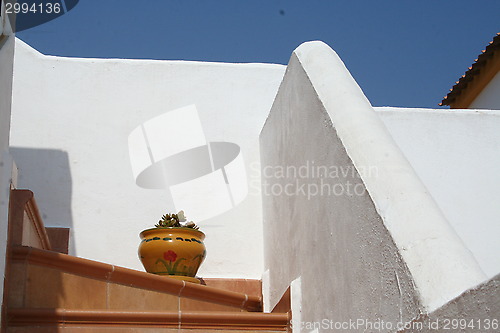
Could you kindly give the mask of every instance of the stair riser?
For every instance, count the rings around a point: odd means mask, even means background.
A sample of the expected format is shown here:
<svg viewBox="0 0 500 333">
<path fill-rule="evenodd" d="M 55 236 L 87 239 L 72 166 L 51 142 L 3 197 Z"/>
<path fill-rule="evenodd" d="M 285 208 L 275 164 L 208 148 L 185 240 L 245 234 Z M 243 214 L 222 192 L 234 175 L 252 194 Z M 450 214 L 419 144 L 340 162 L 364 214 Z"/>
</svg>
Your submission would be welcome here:
<svg viewBox="0 0 500 333">
<path fill-rule="evenodd" d="M 273 331 L 285 332 L 288 326 L 289 318 L 287 314 L 242 313 L 205 311 L 189 312 L 146 312 L 124 311 L 94 311 L 55 309 L 12 309 L 7 312 L 7 319 L 10 329 L 24 329 L 38 327 L 45 329 L 66 328 L 82 328 L 95 329 L 142 328 L 146 329 L 157 328 L 173 329 L 212 330 Z"/>
<path fill-rule="evenodd" d="M 239 329 L 235 330 L 225 329 L 188 329 L 168 328 L 156 328 L 134 327 L 119 327 L 113 328 L 109 327 L 105 328 L 101 327 L 82 327 L 60 326 L 54 326 L 50 327 L 44 326 L 33 326 L 29 327 L 13 327 L 8 329 L 6 333 L 54 333 L 58 332 L 71 333 L 115 333 L 113 332 L 120 333 L 204 333 L 208 332 L 221 333 L 282 333 L 287 331 L 245 329 L 246 330 Z"/>
<path fill-rule="evenodd" d="M 44 308 L 87 309 L 125 310 L 144 311 L 172 311 L 203 310 L 208 308 L 212 311 L 244 311 L 237 307 L 227 306 L 185 298 L 165 293 L 84 277 L 74 274 L 62 272 L 56 269 L 19 262 L 13 262 L 11 270 L 13 276 L 9 280 L 11 293 L 7 302 L 9 308 Z"/>
</svg>

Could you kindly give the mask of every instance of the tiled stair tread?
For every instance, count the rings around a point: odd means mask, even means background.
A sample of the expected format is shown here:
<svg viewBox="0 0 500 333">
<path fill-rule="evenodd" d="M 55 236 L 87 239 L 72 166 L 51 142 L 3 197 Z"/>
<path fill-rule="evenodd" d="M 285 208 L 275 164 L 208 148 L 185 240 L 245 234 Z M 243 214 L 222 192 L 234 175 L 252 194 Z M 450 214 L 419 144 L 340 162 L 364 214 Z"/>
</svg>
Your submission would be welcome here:
<svg viewBox="0 0 500 333">
<path fill-rule="evenodd" d="M 10 327 L 21 326 L 48 325 L 80 325 L 116 327 L 123 326 L 158 327 L 190 328 L 195 329 L 240 329 L 286 331 L 289 320 L 288 314 L 274 313 L 224 312 L 207 311 L 189 312 L 142 312 L 128 311 L 86 310 L 41 309 L 9 309 L 7 315 Z"/>
<path fill-rule="evenodd" d="M 168 278 L 113 265 L 103 263 L 46 250 L 23 246 L 12 246 L 12 259 L 14 262 L 25 261 L 31 264 L 40 265 L 57 269 L 61 271 L 70 273 L 99 280 L 131 286 L 170 294 L 181 297 L 235 307 L 248 311 L 261 311 L 261 298 L 256 296 L 235 292 Z"/>
</svg>

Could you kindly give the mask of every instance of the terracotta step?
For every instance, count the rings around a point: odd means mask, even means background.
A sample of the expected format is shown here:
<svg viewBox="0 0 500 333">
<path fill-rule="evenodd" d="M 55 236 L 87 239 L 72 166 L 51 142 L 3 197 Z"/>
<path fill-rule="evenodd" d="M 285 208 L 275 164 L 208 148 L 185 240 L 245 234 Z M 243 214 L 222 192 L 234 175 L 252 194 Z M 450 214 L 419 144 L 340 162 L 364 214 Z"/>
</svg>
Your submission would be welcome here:
<svg viewBox="0 0 500 333">
<path fill-rule="evenodd" d="M 229 281 L 222 279 L 206 280 L 209 285 L 228 288 L 232 291 L 172 279 L 51 251 L 58 249 L 64 253 L 67 249 L 68 230 L 48 230 L 44 227 L 31 191 L 15 189 L 11 195 L 6 277 L 2 310 L 2 332 L 15 333 L 35 332 L 42 333 L 65 331 L 70 332 L 127 332 L 131 333 L 146 332 L 172 332 L 199 333 L 211 331 L 236 333 L 241 332 L 283 332 L 287 330 L 289 320 L 288 315 L 279 313 L 267 314 L 245 311 L 261 311 L 261 297 L 254 294 L 260 294 L 260 284 L 242 279 Z M 246 290 L 242 294 L 235 290 Z"/>
<path fill-rule="evenodd" d="M 8 283 L 7 305 L 9 309 L 22 308 L 48 308 L 81 309 L 90 310 L 95 309 L 147 311 L 196 311 L 209 309 L 215 311 L 262 311 L 260 297 L 182 281 L 112 265 L 102 263 L 41 249 L 17 245 L 11 247 Z"/>
<path fill-rule="evenodd" d="M 8 333 L 41 332 L 50 332 L 67 330 L 73 332 L 83 331 L 88 332 L 104 332 L 109 331 L 120 332 L 203 332 L 214 330 L 218 332 L 286 332 L 288 327 L 289 319 L 287 314 L 217 312 L 213 311 L 199 312 L 184 311 L 180 312 L 146 312 L 124 311 L 94 310 L 33 309 L 10 309 L 7 314 L 9 325 Z"/>
</svg>

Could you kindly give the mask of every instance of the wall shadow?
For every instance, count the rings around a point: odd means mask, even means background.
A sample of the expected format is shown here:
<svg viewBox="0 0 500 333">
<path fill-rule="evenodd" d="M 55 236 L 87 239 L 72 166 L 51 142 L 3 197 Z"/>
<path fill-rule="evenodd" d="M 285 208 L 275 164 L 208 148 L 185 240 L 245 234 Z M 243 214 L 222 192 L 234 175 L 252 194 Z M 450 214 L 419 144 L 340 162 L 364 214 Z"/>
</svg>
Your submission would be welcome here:
<svg viewBox="0 0 500 333">
<path fill-rule="evenodd" d="M 11 147 L 10 152 L 18 168 L 18 175 L 17 188 L 31 190 L 34 194 L 44 224 L 48 227 L 63 227 L 70 228 L 69 254 L 75 254 L 75 249 L 74 238 L 71 237 L 73 224 L 72 211 L 72 180 L 70 167 L 68 153 L 63 150 L 30 148 Z"/>
</svg>

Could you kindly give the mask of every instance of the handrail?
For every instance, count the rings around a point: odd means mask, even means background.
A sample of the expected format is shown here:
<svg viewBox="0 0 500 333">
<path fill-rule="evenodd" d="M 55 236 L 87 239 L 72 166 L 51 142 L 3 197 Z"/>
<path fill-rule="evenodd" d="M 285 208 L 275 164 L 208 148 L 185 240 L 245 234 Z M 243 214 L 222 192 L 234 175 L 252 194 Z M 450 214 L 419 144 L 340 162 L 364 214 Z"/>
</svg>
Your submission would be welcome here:
<svg viewBox="0 0 500 333">
<path fill-rule="evenodd" d="M 60 270 L 61 271 L 78 275 L 103 281 L 122 284 L 130 286 L 154 291 L 163 292 L 181 297 L 235 307 L 248 311 L 261 311 L 261 297 L 196 284 L 117 266 L 55 252 L 24 246 L 17 245 L 12 248 L 12 261 L 26 261 L 32 264 L 40 265 Z"/>
<path fill-rule="evenodd" d="M 8 238 L 9 246 L 22 245 L 36 247 L 48 250 L 52 249 L 47 233 L 32 191 L 24 189 L 16 189 L 11 190 L 9 208 L 9 236 Z"/>
</svg>

